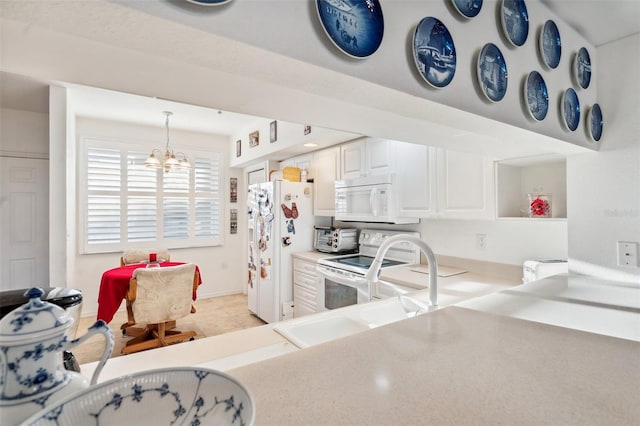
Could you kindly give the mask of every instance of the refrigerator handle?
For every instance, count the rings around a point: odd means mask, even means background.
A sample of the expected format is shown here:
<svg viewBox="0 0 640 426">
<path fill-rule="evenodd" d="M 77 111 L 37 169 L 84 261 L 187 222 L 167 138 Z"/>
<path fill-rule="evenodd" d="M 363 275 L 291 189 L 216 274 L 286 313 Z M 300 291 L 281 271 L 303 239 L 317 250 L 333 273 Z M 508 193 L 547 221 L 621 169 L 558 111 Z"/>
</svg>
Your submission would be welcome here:
<svg viewBox="0 0 640 426">
<path fill-rule="evenodd" d="M 371 189 L 369 203 L 370 201 L 370 211 L 372 212 L 373 216 L 377 216 L 378 196 L 378 191 L 375 187 Z"/>
</svg>

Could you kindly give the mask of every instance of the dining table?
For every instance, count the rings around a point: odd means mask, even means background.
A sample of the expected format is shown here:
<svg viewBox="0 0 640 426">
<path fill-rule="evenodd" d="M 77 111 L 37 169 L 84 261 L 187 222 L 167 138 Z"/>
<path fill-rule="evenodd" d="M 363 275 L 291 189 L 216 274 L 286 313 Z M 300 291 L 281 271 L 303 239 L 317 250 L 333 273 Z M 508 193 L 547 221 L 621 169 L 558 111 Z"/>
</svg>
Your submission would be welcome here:
<svg viewBox="0 0 640 426">
<path fill-rule="evenodd" d="M 148 262 L 125 265 L 110 269 L 106 271 L 102 274 L 98 298 L 98 307 L 97 320 L 103 320 L 107 323 L 111 322 L 115 314 L 118 310 L 128 291 L 130 281 L 136 269 L 148 267 Z M 153 266 L 165 267 L 182 265 L 186 262 L 178 262 L 164 261 L 156 264 Z M 202 283 L 198 266 L 196 264 L 196 270 L 198 277 L 198 284 Z M 195 302 L 197 295 L 195 289 L 192 296 Z"/>
</svg>

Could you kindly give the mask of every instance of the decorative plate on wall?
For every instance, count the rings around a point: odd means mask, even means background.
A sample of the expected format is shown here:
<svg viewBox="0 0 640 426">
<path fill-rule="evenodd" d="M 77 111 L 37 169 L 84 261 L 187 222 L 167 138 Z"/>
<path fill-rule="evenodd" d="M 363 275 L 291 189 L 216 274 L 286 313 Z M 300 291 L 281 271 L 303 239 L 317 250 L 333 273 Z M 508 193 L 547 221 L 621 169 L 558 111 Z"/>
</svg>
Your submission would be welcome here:
<svg viewBox="0 0 640 426">
<path fill-rule="evenodd" d="M 602 136 L 603 130 L 603 115 L 600 106 L 596 102 L 590 109 L 587 115 L 586 124 L 588 133 L 592 140 L 596 142 L 599 142 Z"/>
<path fill-rule="evenodd" d="M 186 0 L 186 1 L 197 4 L 209 6 L 214 5 L 221 5 L 229 2 L 232 0 Z"/>
<path fill-rule="evenodd" d="M 575 56 L 574 60 L 573 69 L 574 77 L 577 83 L 580 87 L 584 89 L 588 88 L 590 83 L 591 77 L 591 61 L 590 56 L 586 48 L 582 47 Z"/>
<path fill-rule="evenodd" d="M 542 76 L 536 71 L 532 71 L 528 76 L 524 86 L 524 98 L 530 114 L 534 120 L 539 121 L 543 120 L 547 115 L 549 104 L 548 90 L 545 82 Z"/>
<path fill-rule="evenodd" d="M 432 17 L 428 17 L 421 20 L 414 33 L 413 42 L 413 51 L 415 63 L 422 77 L 433 87 L 440 88 L 447 86 L 452 80 L 455 74 L 456 66 L 456 53 L 453 40 L 446 26 L 438 19 Z"/>
<path fill-rule="evenodd" d="M 529 30 L 529 21 L 527 9 L 524 0 L 503 0 L 500 14 L 503 30 L 509 41 L 516 47 L 522 46 L 526 41 Z"/>
<path fill-rule="evenodd" d="M 384 23 L 382 10 L 378 0 L 316 0 L 316 7 L 320 21 L 326 33 L 332 42 L 342 51 L 349 56 L 360 59 L 368 57 L 376 51 L 382 42 L 384 30 Z"/>
<path fill-rule="evenodd" d="M 483 0 L 452 0 L 452 3 L 456 10 L 464 17 L 469 19 L 474 17 L 478 15 L 482 7 Z"/>
<path fill-rule="evenodd" d="M 570 88 L 564 92 L 561 103 L 561 111 L 564 123 L 568 130 L 573 131 L 577 129 L 579 123 L 580 117 L 580 105 L 578 97 L 574 89 Z"/>
<path fill-rule="evenodd" d="M 482 91 L 490 101 L 495 102 L 502 100 L 506 93 L 508 80 L 507 69 L 506 63 L 503 55 L 498 47 L 491 43 L 487 43 L 482 49 L 478 57 L 477 68 L 477 77 Z"/>
<path fill-rule="evenodd" d="M 545 65 L 554 70 L 559 64 L 561 56 L 561 39 L 559 31 L 554 21 L 548 19 L 545 23 L 541 31 L 539 39 L 539 48 L 541 56 Z"/>
</svg>

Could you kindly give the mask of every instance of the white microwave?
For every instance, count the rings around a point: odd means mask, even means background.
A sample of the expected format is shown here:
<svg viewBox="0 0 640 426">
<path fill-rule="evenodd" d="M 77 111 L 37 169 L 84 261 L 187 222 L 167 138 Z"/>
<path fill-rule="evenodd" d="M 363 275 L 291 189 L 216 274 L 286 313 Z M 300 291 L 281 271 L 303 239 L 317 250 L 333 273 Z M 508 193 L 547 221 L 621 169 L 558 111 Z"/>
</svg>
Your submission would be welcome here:
<svg viewBox="0 0 640 426">
<path fill-rule="evenodd" d="M 384 175 L 376 175 L 346 180 L 335 181 L 335 219 L 339 221 L 371 222 L 380 223 L 402 224 L 419 223 L 419 218 L 398 216 L 399 205 L 398 190 L 395 174 L 388 174 Z"/>
</svg>

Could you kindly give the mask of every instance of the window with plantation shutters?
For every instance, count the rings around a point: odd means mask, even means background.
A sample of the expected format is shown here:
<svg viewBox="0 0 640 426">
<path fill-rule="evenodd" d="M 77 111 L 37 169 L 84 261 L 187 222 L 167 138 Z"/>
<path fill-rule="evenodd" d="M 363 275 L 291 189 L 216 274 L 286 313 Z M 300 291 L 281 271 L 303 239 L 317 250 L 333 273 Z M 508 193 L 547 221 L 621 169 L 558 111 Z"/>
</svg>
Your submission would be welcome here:
<svg viewBox="0 0 640 426">
<path fill-rule="evenodd" d="M 84 253 L 112 252 L 134 247 L 148 247 L 152 245 L 174 248 L 221 245 L 222 199 L 222 154 L 217 152 L 189 153 L 193 169 L 167 172 L 143 166 L 150 149 L 135 144 L 84 137 L 81 141 L 80 151 L 82 159 L 78 181 L 81 206 L 82 248 Z"/>
</svg>

